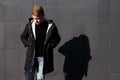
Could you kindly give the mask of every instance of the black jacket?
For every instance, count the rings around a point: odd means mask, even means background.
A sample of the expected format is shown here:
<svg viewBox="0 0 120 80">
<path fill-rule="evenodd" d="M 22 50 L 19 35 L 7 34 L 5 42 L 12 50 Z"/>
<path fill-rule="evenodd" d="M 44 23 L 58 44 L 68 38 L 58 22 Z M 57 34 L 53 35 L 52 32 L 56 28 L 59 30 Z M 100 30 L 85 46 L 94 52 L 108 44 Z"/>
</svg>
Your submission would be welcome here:
<svg viewBox="0 0 120 80">
<path fill-rule="evenodd" d="M 52 20 L 47 20 L 48 22 L 49 27 L 50 27 L 47 33 L 46 32 L 46 36 L 43 47 L 44 59 L 44 64 L 43 71 L 44 75 L 46 73 L 52 72 L 54 70 L 53 59 L 53 48 L 55 48 L 58 44 L 59 43 L 61 38 L 60 37 L 58 33 L 57 27 L 55 25 Z M 31 70 L 32 67 L 34 63 L 35 53 L 35 40 L 32 29 L 32 19 L 28 21 L 30 22 L 28 23 L 27 23 L 23 32 L 20 37 L 22 42 L 23 42 L 24 45 L 27 49 L 26 55 L 25 66 L 25 70 Z"/>
</svg>

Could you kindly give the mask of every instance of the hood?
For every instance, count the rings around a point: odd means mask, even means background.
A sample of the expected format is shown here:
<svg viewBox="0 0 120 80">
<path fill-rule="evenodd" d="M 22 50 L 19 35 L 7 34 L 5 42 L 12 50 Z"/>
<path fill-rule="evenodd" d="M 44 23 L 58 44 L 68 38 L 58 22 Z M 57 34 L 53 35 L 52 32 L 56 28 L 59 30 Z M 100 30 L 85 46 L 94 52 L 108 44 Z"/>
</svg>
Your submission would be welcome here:
<svg viewBox="0 0 120 80">
<path fill-rule="evenodd" d="M 29 21 L 30 22 L 34 19 L 32 17 L 28 19 Z"/>
</svg>

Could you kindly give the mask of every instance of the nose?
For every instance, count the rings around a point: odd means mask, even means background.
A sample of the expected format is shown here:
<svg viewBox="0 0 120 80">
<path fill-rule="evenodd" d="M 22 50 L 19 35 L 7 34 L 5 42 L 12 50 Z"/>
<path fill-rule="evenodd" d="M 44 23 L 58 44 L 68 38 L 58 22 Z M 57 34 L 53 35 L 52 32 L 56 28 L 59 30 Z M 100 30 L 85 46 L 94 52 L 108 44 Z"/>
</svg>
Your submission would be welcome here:
<svg viewBox="0 0 120 80">
<path fill-rule="evenodd" d="M 36 22 L 40 22 L 40 19 L 37 19 Z"/>
</svg>

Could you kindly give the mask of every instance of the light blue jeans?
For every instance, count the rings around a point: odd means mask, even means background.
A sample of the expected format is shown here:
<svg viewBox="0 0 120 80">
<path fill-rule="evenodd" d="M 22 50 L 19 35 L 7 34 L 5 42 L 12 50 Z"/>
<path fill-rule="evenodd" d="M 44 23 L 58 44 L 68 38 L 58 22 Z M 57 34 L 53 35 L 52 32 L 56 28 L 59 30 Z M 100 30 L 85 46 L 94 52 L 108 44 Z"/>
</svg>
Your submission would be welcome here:
<svg viewBox="0 0 120 80">
<path fill-rule="evenodd" d="M 43 80 L 44 76 L 43 75 L 43 57 L 38 57 L 38 66 L 39 64 L 37 75 L 37 80 Z"/>
<path fill-rule="evenodd" d="M 36 76 L 36 80 L 44 80 L 43 69 L 43 61 L 44 63 L 43 59 L 44 61 L 43 57 L 39 57 L 37 58 L 38 64 L 38 69 L 37 74 L 36 71 L 37 69 L 36 65 L 34 65 L 31 72 L 29 71 L 25 71 L 25 80 L 34 80 L 35 77 Z M 35 74 L 36 72 L 36 74 L 35 76 Z"/>
</svg>

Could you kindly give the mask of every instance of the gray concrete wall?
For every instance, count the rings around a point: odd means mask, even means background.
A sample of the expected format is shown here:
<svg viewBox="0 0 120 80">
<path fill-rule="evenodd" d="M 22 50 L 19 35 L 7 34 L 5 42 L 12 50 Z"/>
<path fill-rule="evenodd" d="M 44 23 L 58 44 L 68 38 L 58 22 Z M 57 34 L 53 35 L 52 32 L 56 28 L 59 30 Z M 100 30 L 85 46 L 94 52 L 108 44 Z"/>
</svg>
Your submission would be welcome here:
<svg viewBox="0 0 120 80">
<path fill-rule="evenodd" d="M 60 43 L 54 51 L 55 52 L 54 57 L 55 66 L 55 70 L 54 72 L 47 75 L 46 80 L 64 80 L 64 77 L 62 72 L 64 60 L 64 56 L 60 54 L 57 50 L 58 48 L 73 37 L 78 36 L 82 33 L 88 35 L 90 42 L 91 51 L 92 59 L 90 62 L 89 67 L 87 80 L 120 80 L 120 65 L 119 60 L 120 54 L 120 26 L 119 28 L 120 22 L 120 1 L 118 0 L 0 0 L 0 80 L 24 80 L 24 72 L 23 67 L 24 69 L 25 51 L 26 51 L 21 42 L 19 37 L 24 28 L 24 25 L 29 21 L 27 21 L 30 16 L 31 18 L 31 8 L 35 3 L 40 4 L 44 7 L 46 15 L 46 18 L 51 19 L 53 19 L 57 26 L 62 39 Z M 83 80 L 87 79 L 83 78 Z"/>
</svg>

